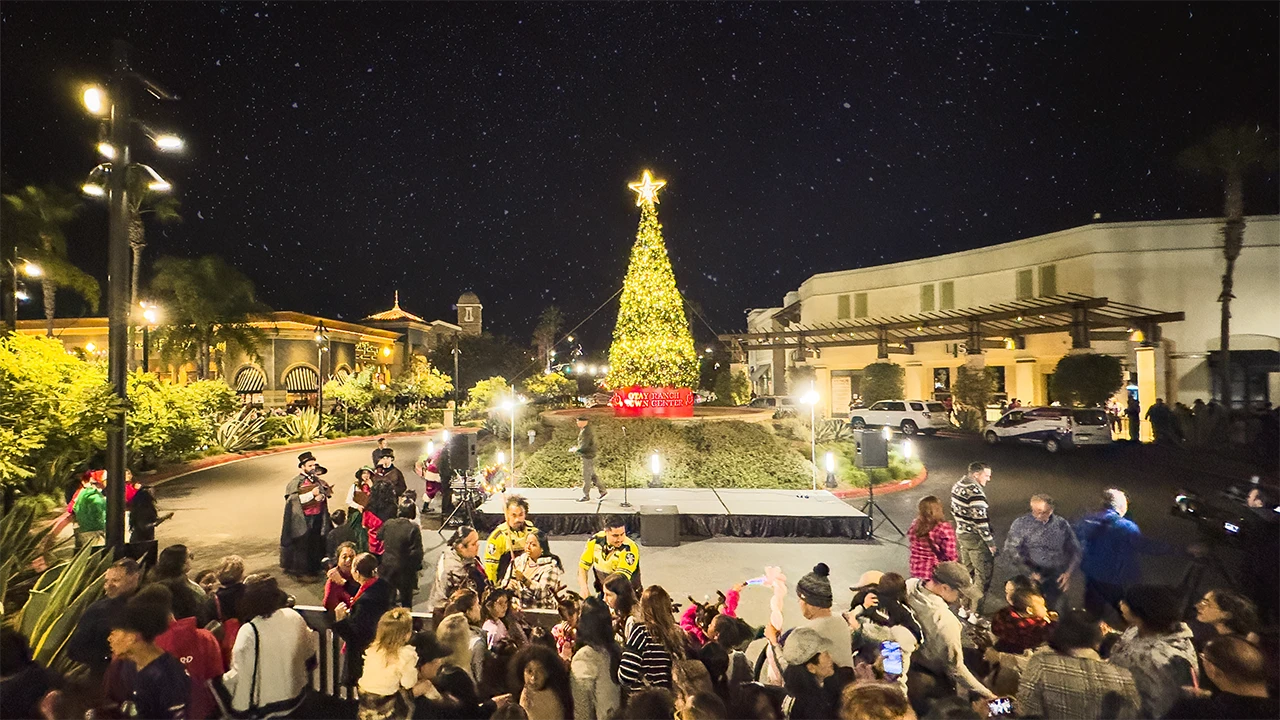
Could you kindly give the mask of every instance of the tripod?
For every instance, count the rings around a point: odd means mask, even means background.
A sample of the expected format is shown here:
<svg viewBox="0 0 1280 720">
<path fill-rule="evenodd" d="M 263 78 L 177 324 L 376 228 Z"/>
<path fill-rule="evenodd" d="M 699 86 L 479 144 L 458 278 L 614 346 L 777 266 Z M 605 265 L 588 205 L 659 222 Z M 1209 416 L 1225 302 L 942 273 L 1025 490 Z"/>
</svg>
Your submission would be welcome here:
<svg viewBox="0 0 1280 720">
<path fill-rule="evenodd" d="M 867 502 L 863 506 L 861 511 L 872 519 L 872 527 L 868 537 L 874 539 L 876 528 L 887 521 L 901 536 L 905 536 L 905 534 L 886 512 L 879 506 L 874 497 L 874 482 L 869 482 L 868 489 L 869 493 Z M 879 512 L 882 518 L 879 522 L 875 521 L 875 512 Z"/>
<path fill-rule="evenodd" d="M 627 438 L 625 425 L 622 429 L 624 441 L 624 448 L 625 458 L 623 466 L 624 472 L 624 485 L 623 489 L 624 497 L 620 506 L 626 508 L 633 507 L 628 501 L 628 469 L 631 456 L 629 439 Z"/>
<path fill-rule="evenodd" d="M 474 508 L 476 498 L 475 491 L 470 486 L 471 481 L 460 471 L 455 471 L 454 479 L 450 481 L 449 486 L 445 491 L 452 493 L 459 480 L 461 485 L 459 502 L 455 506 L 452 512 L 443 521 L 438 531 L 439 535 L 443 538 L 445 529 L 452 526 L 456 517 L 461 511 L 465 510 L 468 523 L 471 527 L 476 527 Z M 457 524 L 462 525 L 462 517 L 457 517 Z"/>
</svg>

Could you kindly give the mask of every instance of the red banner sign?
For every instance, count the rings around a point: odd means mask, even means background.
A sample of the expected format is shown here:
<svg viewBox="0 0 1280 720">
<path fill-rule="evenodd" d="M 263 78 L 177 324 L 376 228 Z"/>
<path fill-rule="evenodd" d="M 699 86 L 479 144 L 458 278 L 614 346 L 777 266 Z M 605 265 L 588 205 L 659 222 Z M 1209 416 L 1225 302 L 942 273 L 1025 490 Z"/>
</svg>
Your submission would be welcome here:
<svg viewBox="0 0 1280 720">
<path fill-rule="evenodd" d="M 688 388 L 650 387 L 633 386 L 616 390 L 609 403 L 614 410 L 615 417 L 692 417 L 694 413 L 695 396 L 692 390 Z"/>
</svg>

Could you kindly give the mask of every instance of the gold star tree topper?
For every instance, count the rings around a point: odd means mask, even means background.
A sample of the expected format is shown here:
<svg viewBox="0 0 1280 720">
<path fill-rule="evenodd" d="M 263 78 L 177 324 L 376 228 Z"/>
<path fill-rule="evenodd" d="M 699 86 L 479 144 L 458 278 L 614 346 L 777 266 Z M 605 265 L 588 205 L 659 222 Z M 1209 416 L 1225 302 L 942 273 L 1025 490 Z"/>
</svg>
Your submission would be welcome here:
<svg viewBox="0 0 1280 720">
<path fill-rule="evenodd" d="M 658 204 L 657 191 L 665 186 L 666 182 L 662 180 L 655 180 L 648 169 L 643 172 L 642 180 L 638 182 L 629 183 L 628 187 L 638 194 L 636 202 L 637 207 L 641 206 L 646 203 Z"/>
</svg>

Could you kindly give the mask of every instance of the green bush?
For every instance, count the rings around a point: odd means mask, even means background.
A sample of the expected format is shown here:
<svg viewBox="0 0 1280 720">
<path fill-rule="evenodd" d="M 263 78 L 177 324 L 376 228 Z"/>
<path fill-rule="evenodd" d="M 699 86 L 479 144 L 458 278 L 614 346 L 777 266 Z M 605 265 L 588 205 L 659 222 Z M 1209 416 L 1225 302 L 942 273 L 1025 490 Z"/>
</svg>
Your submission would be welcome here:
<svg viewBox="0 0 1280 720">
<path fill-rule="evenodd" d="M 993 394 L 997 391 L 996 384 L 996 375 L 993 367 L 973 368 L 966 366 L 960 366 L 953 387 L 954 401 L 956 405 L 981 411 L 985 417 L 985 408 L 991 401 Z"/>
<path fill-rule="evenodd" d="M 282 437 L 272 439 L 267 442 L 267 446 L 268 448 L 285 446 L 291 443 L 290 439 Z"/>
<path fill-rule="evenodd" d="M 404 421 L 403 415 L 399 409 L 390 405 L 374 407 L 369 414 L 370 428 L 380 433 L 390 433 L 400 428 Z"/>
<path fill-rule="evenodd" d="M 867 405 L 883 400 L 900 399 L 904 397 L 904 383 L 905 371 L 903 367 L 895 363 L 885 362 L 878 362 L 865 366 L 860 386 L 862 402 Z"/>
<path fill-rule="evenodd" d="M 985 426 L 985 411 L 974 408 L 966 407 L 959 407 L 955 410 L 956 422 L 958 426 L 962 431 L 971 432 L 980 432 Z"/>
<path fill-rule="evenodd" d="M 811 483 L 811 472 L 806 461 L 769 429 L 758 424 L 735 421 L 677 424 L 662 420 L 626 421 L 627 436 L 624 444 L 620 420 L 608 419 L 593 422 L 600 450 L 596 470 L 610 487 L 620 487 L 625 465 L 631 487 L 645 486 L 651 478 L 650 457 L 656 450 L 662 461 L 661 483 L 667 487 L 805 488 Z M 526 461 L 521 478 L 521 485 L 532 487 L 572 487 L 580 482 L 581 461 L 567 450 L 576 441 L 577 429 L 572 426 L 556 426 L 548 442 Z"/>
<path fill-rule="evenodd" d="M 469 419 L 479 419 L 488 416 L 493 408 L 504 400 L 510 398 L 512 391 L 505 378 L 498 376 L 494 376 L 487 379 L 479 381 L 468 391 L 467 398 L 461 408 L 462 416 Z"/>
<path fill-rule="evenodd" d="M 1053 394 L 1065 404 L 1094 407 L 1104 405 L 1124 384 L 1123 365 L 1118 357 L 1094 353 L 1065 355 L 1058 363 L 1052 378 Z"/>
<path fill-rule="evenodd" d="M 296 413 L 286 416 L 285 433 L 288 439 L 303 442 L 309 442 L 322 434 L 320 417 L 314 408 L 307 407 Z"/>
<path fill-rule="evenodd" d="M 128 376 L 128 394 L 131 406 L 126 418 L 130 456 L 146 467 L 161 462 L 178 460 L 203 450 L 214 443 L 219 418 L 237 408 L 236 396 L 225 383 L 218 381 L 199 381 L 184 385 L 161 382 L 156 375 L 138 370 Z"/>
<path fill-rule="evenodd" d="M 105 443 L 105 426 L 122 408 L 112 395 L 107 379 L 105 364 L 87 362 L 68 354 L 62 344 L 54 339 L 11 334 L 0 338 L 0 479 L 3 483 L 16 485 L 26 494 L 60 493 L 69 475 L 79 470 Z"/>
<path fill-rule="evenodd" d="M 265 430 L 265 418 L 255 412 L 237 416 L 228 419 L 219 425 L 215 433 L 215 443 L 228 453 L 238 453 L 252 448 L 259 447 L 270 437 Z"/>
</svg>

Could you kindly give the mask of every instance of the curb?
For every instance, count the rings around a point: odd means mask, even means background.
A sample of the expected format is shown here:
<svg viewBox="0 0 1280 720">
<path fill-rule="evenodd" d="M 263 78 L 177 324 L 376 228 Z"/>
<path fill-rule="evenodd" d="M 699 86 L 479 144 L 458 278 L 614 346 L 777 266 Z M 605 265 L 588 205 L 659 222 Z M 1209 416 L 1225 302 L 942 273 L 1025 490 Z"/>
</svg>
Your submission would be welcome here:
<svg viewBox="0 0 1280 720">
<path fill-rule="evenodd" d="M 883 486 L 875 491 L 880 494 L 889 494 L 913 489 L 923 483 L 927 479 L 928 471 L 926 467 L 914 478 L 900 481 L 889 485 Z M 866 488 L 850 488 L 852 489 L 830 491 L 832 495 L 843 500 L 864 498 L 869 496 L 870 490 Z"/>
<path fill-rule="evenodd" d="M 347 444 L 365 441 L 376 441 L 378 437 L 390 438 L 424 436 L 448 430 L 452 433 L 471 433 L 478 432 L 478 428 L 464 427 L 454 427 L 420 431 L 408 431 L 366 436 L 352 436 L 309 443 L 300 443 L 249 451 L 242 453 L 229 453 L 205 458 L 175 466 L 170 466 L 157 471 L 153 474 L 140 476 L 147 486 L 155 486 L 203 470 L 254 458 L 314 448 Z"/>
</svg>

